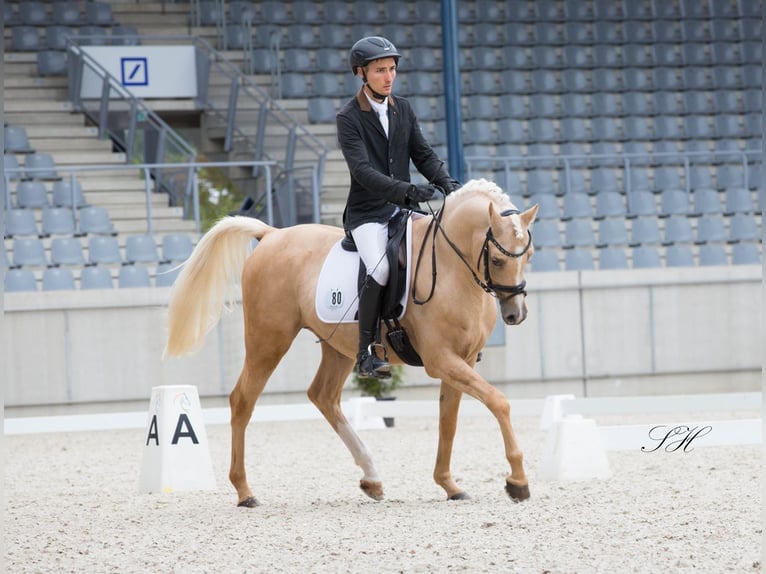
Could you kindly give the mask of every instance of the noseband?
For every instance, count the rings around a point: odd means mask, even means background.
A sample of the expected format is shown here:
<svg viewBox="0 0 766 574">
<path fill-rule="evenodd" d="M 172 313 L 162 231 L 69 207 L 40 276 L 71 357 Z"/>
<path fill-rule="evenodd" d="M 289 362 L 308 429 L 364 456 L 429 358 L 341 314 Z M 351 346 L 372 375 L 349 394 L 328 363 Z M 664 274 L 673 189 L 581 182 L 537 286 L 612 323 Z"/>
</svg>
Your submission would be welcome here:
<svg viewBox="0 0 766 574">
<path fill-rule="evenodd" d="M 505 257 L 518 258 L 527 253 L 532 243 L 532 236 L 531 231 L 527 230 L 528 236 L 528 242 L 522 251 L 518 253 L 512 253 L 503 247 L 493 235 L 491 225 L 487 230 L 483 244 L 477 262 L 475 271 L 467 261 L 458 248 L 446 234 L 441 225 L 444 206 L 438 213 L 434 214 L 424 235 L 415 269 L 415 278 L 417 278 L 418 272 L 427 237 L 432 232 L 432 284 L 430 292 L 427 298 L 423 300 L 419 299 L 416 294 L 416 279 L 413 285 L 413 302 L 418 305 L 423 305 L 431 299 L 434 293 L 437 273 L 436 266 L 435 244 L 436 232 L 440 231 L 446 242 L 457 255 L 471 273 L 475 282 L 486 292 L 499 298 L 500 294 L 509 294 L 509 299 L 520 294 L 526 296 L 526 279 L 516 285 L 502 285 L 493 282 L 490 275 L 489 266 L 489 245 L 490 241 Z M 509 209 L 501 212 L 500 216 L 505 216 L 522 213 L 516 209 Z M 480 268 L 483 259 L 485 269 L 483 281 L 476 273 Z"/>
</svg>

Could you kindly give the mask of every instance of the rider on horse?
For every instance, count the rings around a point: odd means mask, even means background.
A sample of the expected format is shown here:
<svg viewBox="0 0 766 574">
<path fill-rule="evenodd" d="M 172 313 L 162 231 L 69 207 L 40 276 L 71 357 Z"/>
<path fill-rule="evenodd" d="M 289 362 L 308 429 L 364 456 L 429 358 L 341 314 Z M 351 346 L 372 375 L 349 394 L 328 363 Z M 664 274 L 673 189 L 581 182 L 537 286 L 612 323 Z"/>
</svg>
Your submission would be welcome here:
<svg viewBox="0 0 766 574">
<path fill-rule="evenodd" d="M 374 353 L 373 346 L 377 339 L 382 293 L 389 279 L 389 268 L 385 253 L 388 236 L 388 222 L 401 208 L 412 209 L 420 202 L 430 200 L 439 188 L 447 195 L 461 185 L 449 175 L 444 165 L 422 134 L 415 114 L 408 100 L 392 94 L 400 54 L 392 43 L 385 38 L 374 36 L 358 40 L 351 49 L 349 59 L 352 72 L 363 80 L 361 90 L 337 113 L 338 140 L 351 176 L 351 183 L 343 218 L 345 229 L 353 238 L 367 274 L 359 296 L 359 351 L 356 359 L 359 376 L 385 378 L 390 376 L 390 365 Z M 430 183 L 414 184 L 410 183 L 409 160 Z"/>
</svg>

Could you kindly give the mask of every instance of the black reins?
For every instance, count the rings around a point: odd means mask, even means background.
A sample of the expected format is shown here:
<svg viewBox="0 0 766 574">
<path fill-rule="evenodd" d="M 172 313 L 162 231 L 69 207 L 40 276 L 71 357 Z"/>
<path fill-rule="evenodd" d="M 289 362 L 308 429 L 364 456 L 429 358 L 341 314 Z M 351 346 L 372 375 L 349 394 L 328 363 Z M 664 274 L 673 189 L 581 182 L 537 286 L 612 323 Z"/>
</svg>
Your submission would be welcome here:
<svg viewBox="0 0 766 574">
<path fill-rule="evenodd" d="M 433 217 L 429 223 L 420 248 L 415 269 L 415 278 L 413 282 L 413 302 L 418 305 L 423 305 L 432 299 L 435 289 L 437 272 L 435 247 L 437 230 L 441 233 L 447 243 L 471 273 L 474 280 L 484 291 L 496 297 L 501 293 L 507 294 L 511 297 L 522 294 L 526 296 L 526 279 L 516 285 L 502 285 L 493 282 L 490 274 L 489 259 L 489 245 L 490 241 L 505 257 L 517 258 L 526 254 L 532 244 L 532 234 L 528 229 L 528 242 L 522 251 L 518 253 L 512 253 L 503 247 L 493 235 L 491 225 L 487 230 L 484 242 L 477 261 L 476 270 L 480 268 L 483 259 L 485 269 L 483 282 L 458 248 L 446 234 L 441 225 L 441 221 L 446 204 L 446 202 L 438 212 L 432 213 Z M 417 277 L 425 246 L 429 234 L 432 235 L 432 282 L 429 294 L 423 301 L 417 297 L 416 290 Z M 502 212 L 501 217 L 521 213 L 516 209 L 509 209 Z"/>
</svg>

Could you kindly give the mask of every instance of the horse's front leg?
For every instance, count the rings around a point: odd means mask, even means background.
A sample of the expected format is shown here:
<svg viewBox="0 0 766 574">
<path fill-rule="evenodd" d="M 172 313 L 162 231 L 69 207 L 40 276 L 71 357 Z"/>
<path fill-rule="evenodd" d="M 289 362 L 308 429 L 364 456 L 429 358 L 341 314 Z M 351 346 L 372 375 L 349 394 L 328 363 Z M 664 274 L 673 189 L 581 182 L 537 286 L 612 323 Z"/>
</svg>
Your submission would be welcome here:
<svg viewBox="0 0 766 574">
<path fill-rule="evenodd" d="M 440 394 L 439 411 L 439 439 L 436 460 L 433 477 L 435 482 L 444 489 L 449 500 L 459 500 L 470 499 L 469 495 L 457 486 L 451 474 L 451 456 L 457 425 L 457 421 L 460 401 L 462 397 L 462 392 L 442 382 Z"/>
<path fill-rule="evenodd" d="M 440 409 L 440 441 L 435 472 L 440 478 L 449 477 L 447 482 L 437 482 L 444 487 L 450 497 L 461 490 L 450 480 L 449 463 L 457 415 L 457 404 L 451 405 L 449 401 L 458 401 L 461 393 L 467 394 L 482 402 L 495 417 L 499 424 L 504 442 L 506 457 L 511 468 L 511 473 L 505 477 L 505 490 L 511 498 L 517 501 L 529 498 L 528 480 L 524 470 L 523 455 L 520 449 L 511 423 L 509 402 L 504 395 L 485 380 L 470 366 L 458 356 L 446 357 L 442 355 L 434 367 L 427 365 L 426 369 L 429 375 L 442 380 L 442 403 Z M 444 391 L 447 386 L 451 387 L 457 398 Z M 455 419 L 454 423 L 449 423 L 451 416 Z M 449 488 L 456 489 L 453 493 Z"/>
</svg>

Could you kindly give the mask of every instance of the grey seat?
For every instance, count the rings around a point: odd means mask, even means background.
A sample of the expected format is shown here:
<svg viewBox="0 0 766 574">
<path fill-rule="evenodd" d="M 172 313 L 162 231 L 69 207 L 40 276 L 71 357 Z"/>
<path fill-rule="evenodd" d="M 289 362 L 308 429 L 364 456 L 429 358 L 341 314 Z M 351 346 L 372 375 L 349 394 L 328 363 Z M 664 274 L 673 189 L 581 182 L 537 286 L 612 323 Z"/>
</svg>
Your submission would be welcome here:
<svg viewBox="0 0 766 574">
<path fill-rule="evenodd" d="M 562 245 L 561 233 L 560 233 L 557 220 L 542 220 L 535 223 L 533 241 L 535 248 L 558 247 Z"/>
<path fill-rule="evenodd" d="M 657 248 L 653 246 L 640 246 L 634 248 L 632 251 L 632 267 L 636 269 L 656 268 L 661 267 L 661 259 Z"/>
<path fill-rule="evenodd" d="M 708 165 L 689 165 L 689 186 L 691 190 L 710 188 L 714 187 L 714 183 L 712 173 Z"/>
<path fill-rule="evenodd" d="M 654 88 L 653 81 L 652 72 L 650 69 L 640 68 L 625 68 L 622 72 L 622 85 L 624 90 L 631 91 L 650 91 Z"/>
<path fill-rule="evenodd" d="M 665 217 L 675 215 L 686 215 L 690 213 L 689 198 L 687 193 L 680 189 L 666 189 L 661 191 L 660 212 L 660 216 Z"/>
<path fill-rule="evenodd" d="M 564 42 L 563 33 L 563 29 L 560 33 L 560 27 L 557 23 L 542 21 L 538 21 L 533 24 L 535 43 L 539 45 L 556 45 Z"/>
<path fill-rule="evenodd" d="M 588 79 L 591 72 L 581 69 L 566 69 L 562 71 L 562 85 L 565 86 L 567 92 L 576 93 L 587 93 L 592 91 L 591 85 Z M 601 72 L 608 73 L 611 77 L 615 74 L 611 71 L 605 70 L 596 70 L 592 72 L 593 76 Z"/>
<path fill-rule="evenodd" d="M 702 43 L 684 42 L 681 47 L 683 65 L 694 66 L 709 66 L 712 60 L 711 55 L 708 51 L 706 44 Z"/>
<path fill-rule="evenodd" d="M 562 220 L 568 220 L 576 218 L 592 218 L 593 212 L 590 196 L 584 193 L 571 192 L 564 195 L 562 213 Z"/>
<path fill-rule="evenodd" d="M 610 92 L 599 92 L 592 95 L 593 109 L 598 111 L 596 115 L 600 117 L 609 116 L 618 116 L 622 115 L 621 97 L 618 94 Z"/>
<path fill-rule="evenodd" d="M 552 173 L 550 171 L 543 169 L 532 169 L 527 174 L 526 195 L 531 195 L 539 193 L 543 193 L 556 194 L 556 187 L 554 184 Z"/>
<path fill-rule="evenodd" d="M 717 214 L 722 212 L 721 203 L 718 190 L 706 188 L 698 188 L 692 193 L 693 203 L 692 213 L 696 215 Z"/>
<path fill-rule="evenodd" d="M 44 50 L 37 53 L 37 72 L 39 76 L 63 76 L 67 74 L 67 52 L 56 50 Z"/>
<path fill-rule="evenodd" d="M 652 140 L 654 137 L 653 130 L 653 126 L 650 122 L 650 119 L 644 116 L 628 116 L 623 119 L 623 131 L 625 137 L 634 140 Z"/>
<path fill-rule="evenodd" d="M 586 117 L 591 115 L 590 104 L 586 95 L 578 93 L 567 93 L 562 96 L 561 103 L 562 114 L 565 116 L 576 117 Z"/>
<path fill-rule="evenodd" d="M 743 110 L 739 100 L 740 92 L 732 90 L 716 90 L 714 93 L 714 110 L 716 114 L 740 114 Z M 745 96 L 743 94 L 743 101 Z"/>
<path fill-rule="evenodd" d="M 694 241 L 694 233 L 689 219 L 683 216 L 671 216 L 665 220 L 664 239 L 664 244 L 683 243 L 690 243 Z"/>
<path fill-rule="evenodd" d="M 107 209 L 100 206 L 88 206 L 83 208 L 79 212 L 79 233 L 83 235 L 100 234 L 105 234 L 110 235 L 115 233 L 114 227 L 112 223 L 111 218 Z"/>
<path fill-rule="evenodd" d="M 4 275 L 4 292 L 22 292 L 37 291 L 37 282 L 34 273 L 29 269 L 6 269 Z"/>
<path fill-rule="evenodd" d="M 716 175 L 717 187 L 720 189 L 724 189 L 738 187 L 743 187 L 747 188 L 747 182 L 745 182 L 744 171 L 741 165 L 722 164 L 716 167 Z"/>
<path fill-rule="evenodd" d="M 84 290 L 95 289 L 110 289 L 114 288 L 114 285 L 110 269 L 108 267 L 92 266 L 83 267 L 80 277 L 80 288 Z"/>
<path fill-rule="evenodd" d="M 762 237 L 761 232 L 755 219 L 752 214 L 746 214 L 741 213 L 733 215 L 729 219 L 729 228 L 728 239 L 733 242 L 746 241 L 759 241 Z"/>
<path fill-rule="evenodd" d="M 591 48 L 582 45 L 570 44 L 563 47 L 563 63 L 568 68 L 588 68 L 592 67 L 590 56 Z"/>
<path fill-rule="evenodd" d="M 77 179 L 66 178 L 53 183 L 52 194 L 52 205 L 59 207 L 71 207 L 80 208 L 87 205 L 80 183 Z"/>
<path fill-rule="evenodd" d="M 313 124 L 320 123 L 333 123 L 335 122 L 337 110 L 334 101 L 323 97 L 316 98 L 312 98 L 308 100 L 308 116 L 309 122 Z M 429 119 L 424 117 L 421 119 Z"/>
<path fill-rule="evenodd" d="M 683 84 L 682 79 L 678 74 L 676 68 L 668 67 L 654 67 L 651 72 L 651 77 L 649 89 L 662 90 L 679 90 L 683 89 Z"/>
<path fill-rule="evenodd" d="M 738 89 L 742 88 L 744 84 L 740 77 L 740 67 L 734 66 L 717 66 L 712 68 L 713 78 L 713 87 L 716 89 Z"/>
<path fill-rule="evenodd" d="M 709 214 L 700 217 L 697 224 L 697 234 L 696 241 L 699 243 L 714 242 L 725 242 L 728 238 L 723 218 L 721 214 Z"/>
<path fill-rule="evenodd" d="M 574 22 L 570 21 L 565 23 L 564 28 L 564 32 L 565 40 L 568 45 L 589 45 L 594 43 L 592 22 Z"/>
<path fill-rule="evenodd" d="M 35 52 L 40 50 L 44 47 L 41 41 L 40 35 L 37 27 L 31 26 L 16 26 L 11 31 L 11 51 L 27 52 L 30 51 Z"/>
<path fill-rule="evenodd" d="M 719 244 L 705 244 L 700 246 L 699 251 L 699 266 L 721 266 L 728 265 L 728 259 L 724 246 Z"/>
<path fill-rule="evenodd" d="M 410 3 L 404 0 L 390 0 L 385 3 L 386 19 L 391 22 L 397 25 L 406 25 L 412 22 L 414 19 L 410 11 Z M 395 45 L 399 44 L 388 36 L 385 37 L 389 38 Z"/>
<path fill-rule="evenodd" d="M 686 114 L 693 115 L 697 114 L 702 115 L 715 113 L 712 97 L 710 92 L 702 90 L 703 91 L 691 91 L 683 93 L 684 113 Z"/>
<path fill-rule="evenodd" d="M 416 71 L 431 71 L 440 65 L 440 58 L 437 57 L 437 52 L 434 48 L 421 46 L 410 50 L 408 60 L 409 68 Z"/>
<path fill-rule="evenodd" d="M 539 209 L 536 218 L 537 220 L 552 219 L 558 219 L 560 216 L 558 202 L 554 195 L 542 193 L 543 194 L 534 194 L 530 196 L 528 201 L 529 205 L 538 205 Z"/>
<path fill-rule="evenodd" d="M 345 64 L 338 50 L 331 48 L 324 48 L 315 50 L 316 60 L 316 64 L 319 71 L 324 72 L 345 72 Z"/>
<path fill-rule="evenodd" d="M 492 122 L 488 120 L 478 119 L 471 119 L 466 122 L 465 127 L 465 142 L 468 144 L 493 144 L 495 138 L 492 127 Z"/>
<path fill-rule="evenodd" d="M 78 41 L 79 44 L 84 45 L 100 46 L 109 44 L 109 36 L 106 28 L 98 26 L 84 26 L 79 28 Z"/>
<path fill-rule="evenodd" d="M 657 214 L 657 209 L 654 194 L 647 190 L 633 190 L 627 195 L 628 215 L 633 217 L 646 216 L 652 216 Z"/>
<path fill-rule="evenodd" d="M 651 100 L 648 94 L 644 92 L 626 92 L 622 94 L 622 99 L 623 115 L 630 117 L 638 117 L 650 115 L 652 113 Z"/>
<path fill-rule="evenodd" d="M 682 173 L 682 168 L 678 166 L 660 166 L 654 169 L 654 181 L 653 190 L 660 192 L 667 189 L 678 189 L 683 187 L 681 175 Z"/>
<path fill-rule="evenodd" d="M 619 50 L 615 49 L 615 46 L 607 44 L 597 44 L 592 47 L 592 67 L 597 68 L 618 68 L 622 66 L 622 61 L 620 58 Z"/>
<path fill-rule="evenodd" d="M 5 216 L 5 237 L 8 238 L 20 236 L 39 236 L 39 231 L 33 211 L 26 209 L 13 209 L 6 209 Z"/>
<path fill-rule="evenodd" d="M 229 3 L 228 20 L 235 24 L 252 23 L 255 19 L 256 15 L 256 11 L 254 2 L 247 0 L 236 0 Z M 314 2 L 296 2 L 294 5 L 294 14 L 297 21 L 304 21 L 301 19 L 307 15 L 313 15 L 312 22 L 318 20 L 318 11 Z M 313 14 L 309 11 L 314 8 Z"/>
<path fill-rule="evenodd" d="M 18 20 L 22 25 L 33 26 L 45 26 L 50 22 L 46 6 L 44 2 L 33 0 L 26 0 L 18 5 Z"/>
<path fill-rule="evenodd" d="M 597 168 L 591 171 L 591 179 L 590 192 L 598 194 L 604 192 L 612 191 L 613 192 L 619 192 L 621 188 L 616 170 L 611 168 Z"/>
<path fill-rule="evenodd" d="M 497 134 L 498 141 L 504 143 L 526 143 L 527 141 L 523 123 L 513 118 L 504 118 L 496 122 Z"/>
<path fill-rule="evenodd" d="M 354 22 L 355 16 L 351 8 L 352 4 L 342 1 L 332 0 L 323 3 L 324 7 L 324 21 L 342 24 L 350 24 Z"/>
<path fill-rule="evenodd" d="M 654 245 L 662 243 L 659 226 L 655 218 L 648 217 L 638 218 L 633 220 L 631 229 L 630 244 L 634 246 L 643 245 Z"/>
<path fill-rule="evenodd" d="M 604 191 L 596 195 L 595 218 L 624 217 L 626 214 L 625 202 L 622 194 L 615 192 Z"/>
<path fill-rule="evenodd" d="M 281 75 L 281 89 L 283 97 L 288 98 L 305 98 L 308 88 L 305 74 L 299 73 L 285 73 Z"/>
<path fill-rule="evenodd" d="M 542 93 L 531 99 L 530 105 L 532 116 L 548 118 L 558 117 L 560 115 L 558 109 L 558 96 L 550 94 L 542 94 Z"/>
<path fill-rule="evenodd" d="M 172 286 L 179 274 L 180 274 L 181 268 L 178 263 L 162 263 L 157 266 L 155 280 L 155 286 L 160 287 L 167 287 Z"/>
<path fill-rule="evenodd" d="M 684 134 L 682 124 L 678 116 L 674 116 L 655 116 L 653 119 L 653 132 L 655 139 L 660 141 L 677 140 L 683 139 Z"/>
<path fill-rule="evenodd" d="M 739 213 L 754 213 L 755 209 L 752 199 L 750 190 L 742 187 L 730 188 L 725 190 L 725 205 L 724 214 L 729 215 Z"/>
<path fill-rule="evenodd" d="M 4 153 L 21 154 L 33 153 L 36 151 L 31 147 L 26 130 L 23 126 L 10 125 L 6 125 L 4 129 Z"/>
<path fill-rule="evenodd" d="M 690 245 L 671 245 L 667 247 L 665 256 L 666 260 L 666 267 L 689 267 L 694 266 L 694 257 Z"/>
<path fill-rule="evenodd" d="M 75 237 L 55 237 L 51 242 L 51 251 L 50 256 L 52 265 L 85 265 L 85 260 L 81 244 L 79 239 Z"/>
<path fill-rule="evenodd" d="M 591 123 L 591 131 L 593 139 L 597 141 L 619 141 L 623 139 L 623 137 L 619 129 L 618 124 L 612 117 L 598 116 L 599 117 L 594 117 Z"/>
<path fill-rule="evenodd" d="M 315 68 L 311 55 L 308 50 L 300 48 L 293 48 L 284 51 L 284 69 L 286 73 L 299 72 L 303 72 L 303 73 L 311 71 Z"/>
<path fill-rule="evenodd" d="M 761 258 L 758 247 L 755 243 L 737 243 L 732 246 L 731 261 L 733 265 L 761 265 Z"/>
<path fill-rule="evenodd" d="M 740 126 L 740 116 L 731 114 L 721 114 L 714 117 L 715 136 L 719 138 L 734 139 L 743 137 L 743 130 Z"/>
<path fill-rule="evenodd" d="M 648 22 L 644 22 L 631 20 L 624 23 L 622 32 L 624 40 L 623 48 L 630 45 L 639 44 L 648 44 L 652 42 L 654 34 L 652 28 Z"/>
<path fill-rule="evenodd" d="M 747 18 L 743 18 L 742 23 L 741 21 L 743 39 L 751 41 L 760 41 L 762 32 L 762 19 L 759 13 L 759 17 Z M 752 7 L 756 7 L 758 3 L 753 3 Z M 745 2 L 744 5 L 752 4 Z"/>
<path fill-rule="evenodd" d="M 465 118 L 469 120 L 474 119 L 483 119 L 487 120 L 496 118 L 497 114 L 495 110 L 494 98 L 491 96 L 480 94 L 467 98 Z M 427 101 L 430 108 L 430 99 L 420 96 Z M 419 120 L 422 116 L 418 114 Z M 413 99 L 411 97 L 411 104 Z"/>
<path fill-rule="evenodd" d="M 52 207 L 42 209 L 42 233 L 45 235 L 74 235 L 75 231 L 75 218 L 72 209 L 67 207 Z"/>
<path fill-rule="evenodd" d="M 599 258 L 599 269 L 605 270 L 626 269 L 628 268 L 628 263 L 627 256 L 623 248 L 613 247 L 609 247 L 599 250 L 598 254 Z"/>
<path fill-rule="evenodd" d="M 683 120 L 685 137 L 691 139 L 706 139 L 711 138 L 713 134 L 713 130 L 710 125 L 708 116 L 690 115 L 683 118 Z"/>
<path fill-rule="evenodd" d="M 120 268 L 118 276 L 118 288 L 132 288 L 151 287 L 151 283 L 149 273 L 147 268 L 143 266 L 125 265 Z"/>
<path fill-rule="evenodd" d="M 504 35 L 510 45 L 517 46 L 525 46 L 534 44 L 534 38 L 528 24 L 516 21 L 510 21 L 505 23 L 504 29 Z"/>
<path fill-rule="evenodd" d="M 474 25 L 474 42 L 478 47 L 495 46 L 503 46 L 505 43 L 504 28 L 495 21 L 487 21 L 483 22 L 479 22 Z M 487 3 L 485 4 L 479 4 L 476 6 L 489 5 L 494 5 Z"/>
<path fill-rule="evenodd" d="M 535 118 L 530 120 L 528 125 L 530 138 L 531 142 L 545 142 L 550 143 L 558 141 L 558 136 L 553 122 L 546 119 Z"/>
<path fill-rule="evenodd" d="M 41 240 L 36 237 L 16 237 L 13 242 L 13 265 L 17 267 L 44 267 L 48 265 L 45 249 Z"/>
<path fill-rule="evenodd" d="M 599 247 L 626 245 L 629 243 L 628 234 L 624 220 L 620 218 L 601 219 L 598 224 L 598 237 L 596 245 Z"/>
<path fill-rule="evenodd" d="M 141 38 L 136 26 L 118 25 L 112 27 L 111 44 L 113 45 L 132 46 L 141 45 Z M 241 48 L 247 43 L 243 40 L 242 44 L 236 47 Z"/>
<path fill-rule="evenodd" d="M 17 184 L 16 191 L 16 205 L 21 208 L 32 209 L 45 207 L 49 206 L 47 190 L 44 184 L 38 181 L 22 181 Z"/>
<path fill-rule="evenodd" d="M 590 220 L 580 219 L 573 219 L 565 222 L 565 230 L 564 247 L 573 247 L 592 246 L 596 244 L 595 238 Z"/>
<path fill-rule="evenodd" d="M 681 23 L 683 37 L 685 42 L 706 42 L 710 40 L 706 22 L 699 20 L 683 20 Z"/>
<path fill-rule="evenodd" d="M 154 237 L 149 234 L 144 234 L 140 235 L 131 235 L 126 238 L 125 243 L 125 263 L 144 263 L 159 262 L 159 257 L 157 247 Z"/>
<path fill-rule="evenodd" d="M 714 42 L 739 42 L 740 40 L 739 24 L 738 20 L 716 18 L 711 21 L 711 37 Z M 723 5 L 723 3 L 718 4 Z"/>
<path fill-rule="evenodd" d="M 42 276 L 42 291 L 75 290 L 75 285 L 74 276 L 71 269 L 67 268 L 53 267 L 44 270 Z"/>
<path fill-rule="evenodd" d="M 742 59 L 738 45 L 733 43 L 726 43 L 718 42 L 713 45 L 713 64 L 719 66 L 724 65 L 737 65 L 741 63 Z"/>
<path fill-rule="evenodd" d="M 560 173 L 559 182 L 559 195 L 565 195 L 571 193 L 586 194 L 590 191 L 585 179 L 585 174 L 582 170 L 570 168 L 568 172 L 565 170 Z"/>
<path fill-rule="evenodd" d="M 529 263 L 533 272 L 542 272 L 559 271 L 560 269 L 559 259 L 557 251 L 549 250 L 537 250 Z"/>
<path fill-rule="evenodd" d="M 337 23 L 329 23 L 329 22 L 321 26 L 320 31 L 320 42 L 324 47 L 343 48 L 348 49 L 349 38 L 348 27 Z"/>
<path fill-rule="evenodd" d="M 178 262 L 185 261 L 191 254 L 193 250 L 193 245 L 191 240 L 186 234 L 176 233 L 171 233 L 163 236 L 161 245 L 163 262 Z"/>
<path fill-rule="evenodd" d="M 55 25 L 68 26 L 78 26 L 80 23 L 80 12 L 78 4 L 76 1 L 59 1 L 52 4 L 52 21 Z"/>
<path fill-rule="evenodd" d="M 76 29 L 72 27 L 60 26 L 49 26 L 45 28 L 46 48 L 49 50 L 64 51 L 68 49 L 67 40 L 69 38 L 74 38 L 78 35 Z"/>
<path fill-rule="evenodd" d="M 624 42 L 623 31 L 621 23 L 601 20 L 596 20 L 594 23 L 594 38 L 597 43 L 602 44 L 621 44 Z"/>
<path fill-rule="evenodd" d="M 86 3 L 85 10 L 85 18 L 88 23 L 94 26 L 111 26 L 114 22 L 112 10 L 112 6 L 106 2 L 94 1 L 90 1 Z M 219 18 L 223 19 L 223 14 L 221 13 Z"/>
<path fill-rule="evenodd" d="M 565 253 L 565 257 L 564 266 L 566 271 L 579 271 L 594 270 L 595 266 L 592 253 L 589 249 L 583 249 L 578 248 L 574 249 L 568 250 Z"/>
<path fill-rule="evenodd" d="M 122 263 L 122 257 L 117 238 L 113 236 L 101 235 L 94 235 L 89 238 L 88 243 L 88 257 L 89 263 L 96 265 L 101 264 L 105 265 Z"/>
</svg>

